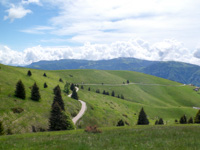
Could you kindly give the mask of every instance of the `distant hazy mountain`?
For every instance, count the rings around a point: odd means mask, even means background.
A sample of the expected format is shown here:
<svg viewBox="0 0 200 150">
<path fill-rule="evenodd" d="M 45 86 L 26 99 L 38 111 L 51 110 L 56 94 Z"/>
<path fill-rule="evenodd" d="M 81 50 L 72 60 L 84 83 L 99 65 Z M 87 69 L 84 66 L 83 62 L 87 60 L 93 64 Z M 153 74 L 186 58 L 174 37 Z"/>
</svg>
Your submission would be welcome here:
<svg viewBox="0 0 200 150">
<path fill-rule="evenodd" d="M 142 60 L 134 58 L 116 58 L 118 59 L 105 60 L 93 61 L 87 60 L 83 60 L 67 59 L 52 61 L 41 61 L 33 63 L 25 67 L 46 70 L 54 70 L 75 69 L 90 69 L 109 70 L 125 70 L 141 72 L 152 75 L 179 82 L 187 84 L 193 84 L 199 86 L 200 86 L 200 66 L 185 63 L 169 61 L 170 62 L 152 61 Z"/>
</svg>

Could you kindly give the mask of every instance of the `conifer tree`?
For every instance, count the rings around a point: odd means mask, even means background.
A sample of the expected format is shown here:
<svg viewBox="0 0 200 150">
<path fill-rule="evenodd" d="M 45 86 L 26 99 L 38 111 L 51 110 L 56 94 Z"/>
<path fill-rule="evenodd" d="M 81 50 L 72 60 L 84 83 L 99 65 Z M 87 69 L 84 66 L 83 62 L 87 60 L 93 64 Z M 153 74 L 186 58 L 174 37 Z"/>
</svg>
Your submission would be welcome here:
<svg viewBox="0 0 200 150">
<path fill-rule="evenodd" d="M 25 88 L 21 80 L 19 80 L 16 85 L 15 96 L 22 99 L 25 99 L 26 95 Z"/>
<path fill-rule="evenodd" d="M 46 82 L 44 84 L 44 88 L 47 88 L 48 86 Z"/>
<path fill-rule="evenodd" d="M 145 112 L 144 111 L 143 106 L 139 114 L 137 125 L 148 125 L 149 124 L 149 120 L 148 120 Z"/>
<path fill-rule="evenodd" d="M 164 125 L 164 122 L 162 118 L 160 118 L 158 122 L 159 125 Z"/>
<path fill-rule="evenodd" d="M 70 87 L 70 89 L 72 92 L 75 88 L 75 85 L 72 83 Z"/>
<path fill-rule="evenodd" d="M 46 77 L 47 77 L 46 73 L 44 73 L 43 76 Z"/>
<path fill-rule="evenodd" d="M 39 88 L 35 82 L 33 86 L 32 85 L 31 95 L 31 99 L 35 101 L 39 101 L 39 100 L 41 97 L 39 92 Z"/>
<path fill-rule="evenodd" d="M 64 113 L 64 112 L 59 105 L 58 102 L 54 102 L 56 103 L 53 103 L 51 113 L 49 120 L 49 130 L 52 131 L 67 130 L 75 129 L 74 128 L 74 126 L 69 116 Z"/>
<path fill-rule="evenodd" d="M 193 124 L 193 118 L 191 116 L 188 121 L 189 124 Z"/>
<path fill-rule="evenodd" d="M 32 74 L 30 70 L 28 70 L 27 75 L 29 76 L 33 75 Z"/>
<path fill-rule="evenodd" d="M 121 95 L 121 99 L 124 99 L 124 97 L 122 93 Z"/>
<path fill-rule="evenodd" d="M 127 84 L 129 84 L 129 80 L 127 80 Z"/>
<path fill-rule="evenodd" d="M 187 124 L 187 120 L 186 115 L 183 115 L 180 119 L 179 123 L 180 121 L 180 124 Z"/>
<path fill-rule="evenodd" d="M 104 95 L 106 95 L 105 89 L 103 92 Z"/>
<path fill-rule="evenodd" d="M 91 90 L 89 86 L 88 91 L 90 91 Z"/>
<path fill-rule="evenodd" d="M 106 92 L 106 95 L 109 95 L 109 92 Z"/>
<path fill-rule="evenodd" d="M 81 85 L 81 89 L 84 89 L 83 85 Z"/>
<path fill-rule="evenodd" d="M 62 82 L 63 82 L 62 78 L 60 78 L 59 81 Z"/>
<path fill-rule="evenodd" d="M 3 135 L 4 133 L 4 129 L 2 121 L 0 121 L 0 135 Z"/>
<path fill-rule="evenodd" d="M 200 122 L 200 111 L 199 109 L 195 117 L 194 122 L 199 124 Z"/>
<path fill-rule="evenodd" d="M 117 97 L 118 98 L 120 98 L 119 93 Z"/>
<path fill-rule="evenodd" d="M 156 120 L 155 123 L 155 125 L 158 125 L 158 120 Z"/>
<path fill-rule="evenodd" d="M 64 104 L 61 94 L 61 90 L 58 84 L 54 89 L 54 95 L 55 93 L 54 100 L 52 106 L 53 108 L 53 105 L 57 102 L 59 105 L 61 109 L 61 110 L 65 110 L 64 105 Z"/>
<path fill-rule="evenodd" d="M 113 90 L 111 96 L 115 97 L 113 96 L 115 96 L 115 92 Z"/>
<path fill-rule="evenodd" d="M 117 126 L 124 126 L 125 124 L 123 120 L 122 119 L 118 121 Z"/>
<path fill-rule="evenodd" d="M 76 91 L 76 89 L 74 89 L 72 93 L 71 98 L 78 100 L 78 95 Z"/>
</svg>

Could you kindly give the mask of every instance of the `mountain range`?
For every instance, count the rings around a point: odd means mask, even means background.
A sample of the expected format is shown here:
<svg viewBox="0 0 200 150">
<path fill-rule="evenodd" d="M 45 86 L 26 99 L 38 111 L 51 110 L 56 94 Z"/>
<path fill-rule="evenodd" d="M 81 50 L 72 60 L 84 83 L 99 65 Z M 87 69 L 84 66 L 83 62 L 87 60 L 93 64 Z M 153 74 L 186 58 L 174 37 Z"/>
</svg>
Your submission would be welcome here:
<svg viewBox="0 0 200 150">
<path fill-rule="evenodd" d="M 43 61 L 35 62 L 25 67 L 29 68 L 47 70 L 55 70 L 76 69 L 87 69 L 108 70 L 124 70 L 140 72 L 147 74 L 152 75 L 163 78 L 182 83 L 187 84 L 192 84 L 198 86 L 200 86 L 200 66 L 195 65 L 181 62 L 169 61 L 152 61 L 144 60 L 133 58 L 114 58 L 116 59 L 94 61 L 90 60 L 66 59 L 50 61 Z"/>
</svg>

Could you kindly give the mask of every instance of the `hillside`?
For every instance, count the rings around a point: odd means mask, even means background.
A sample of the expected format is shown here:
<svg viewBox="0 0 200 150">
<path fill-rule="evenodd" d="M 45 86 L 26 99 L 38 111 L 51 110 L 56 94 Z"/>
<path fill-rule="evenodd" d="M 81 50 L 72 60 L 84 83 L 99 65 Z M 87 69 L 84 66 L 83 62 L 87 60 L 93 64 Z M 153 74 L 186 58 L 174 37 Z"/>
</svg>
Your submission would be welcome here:
<svg viewBox="0 0 200 150">
<path fill-rule="evenodd" d="M 179 62 L 175 62 L 171 61 L 167 62 L 157 61 L 152 61 L 142 60 L 134 58 L 118 58 L 116 59 L 95 61 L 67 59 L 63 60 L 47 61 L 42 61 L 33 63 L 27 66 L 26 67 L 30 68 L 48 70 L 52 70 L 73 69 L 88 69 L 109 70 L 124 70 L 135 71 L 144 73 L 171 80 L 186 84 L 193 84 L 197 86 L 200 86 L 200 79 L 198 78 L 200 74 L 200 66 L 185 63 Z"/>
<path fill-rule="evenodd" d="M 81 100 L 85 101 L 87 105 L 87 110 L 84 116 L 78 121 L 77 126 L 79 128 L 84 128 L 88 125 L 97 125 L 101 127 L 115 126 L 120 119 L 124 120 L 131 126 L 136 124 L 138 113 L 143 106 L 150 120 L 150 124 L 153 124 L 158 117 L 162 117 L 167 124 L 174 124 L 174 120 L 179 118 L 185 113 L 188 117 L 196 115 L 197 110 L 193 109 L 192 106 L 200 107 L 200 93 L 193 91 L 194 87 L 188 86 L 172 81 L 141 73 L 129 71 L 114 71 L 92 70 L 69 70 L 47 71 L 31 69 L 32 75 L 30 78 L 26 74 L 29 69 L 24 68 L 1 65 L 0 74 L 1 75 L 0 82 L 1 86 L 0 101 L 0 119 L 3 120 L 5 126 L 13 129 L 15 133 L 30 132 L 32 125 L 46 129 L 48 128 L 48 121 L 49 113 L 53 99 L 53 89 L 58 83 L 62 89 L 65 83 L 59 82 L 59 78 L 62 78 L 64 82 L 76 83 L 80 85 L 83 84 L 84 89 L 80 89 L 78 93 Z M 79 102 L 68 97 L 63 93 L 63 97 L 66 109 L 73 117 L 79 111 L 80 107 Z M 20 78 L 26 87 L 27 95 L 26 101 L 14 97 L 15 85 Z M 29 87 L 33 85 L 35 81 L 39 85 L 42 98 L 40 102 L 35 102 L 30 100 L 30 91 Z M 119 98 L 96 93 L 97 88 L 102 93 L 103 90 L 108 91 L 110 93 L 114 90 L 116 96 L 123 94 L 125 98 L 124 100 Z M 23 113 L 17 114 L 12 112 L 11 107 L 20 107 L 24 109 Z M 44 82 L 47 82 L 48 88 L 44 90 L 43 86 Z M 131 84 L 122 84 L 128 80 L 129 80 Z M 43 77 L 44 71 L 47 75 L 47 77 Z M 87 91 L 90 86 L 91 91 Z"/>
</svg>

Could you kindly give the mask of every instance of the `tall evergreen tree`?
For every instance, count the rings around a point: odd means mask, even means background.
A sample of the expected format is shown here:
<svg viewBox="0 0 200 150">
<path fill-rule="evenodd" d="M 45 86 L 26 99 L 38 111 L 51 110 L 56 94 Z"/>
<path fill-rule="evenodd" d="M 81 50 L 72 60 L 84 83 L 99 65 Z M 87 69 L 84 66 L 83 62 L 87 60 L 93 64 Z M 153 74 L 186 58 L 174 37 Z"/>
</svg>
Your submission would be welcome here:
<svg viewBox="0 0 200 150">
<path fill-rule="evenodd" d="M 55 93 L 54 100 L 52 106 L 53 108 L 53 105 L 57 102 L 59 105 L 61 109 L 61 110 L 65 110 L 64 105 L 64 104 L 61 94 L 61 90 L 58 84 L 54 89 L 54 95 Z"/>
<path fill-rule="evenodd" d="M 149 124 L 149 120 L 148 120 L 145 112 L 144 111 L 143 106 L 139 114 L 137 125 L 148 125 Z"/>
<path fill-rule="evenodd" d="M 2 121 L 0 121 L 0 135 L 3 135 L 4 133 L 4 129 Z"/>
<path fill-rule="evenodd" d="M 164 125 L 164 122 L 162 118 L 160 118 L 158 122 L 159 125 Z"/>
<path fill-rule="evenodd" d="M 39 88 L 35 82 L 33 86 L 32 85 L 31 95 L 31 99 L 35 101 L 39 101 L 39 100 L 41 97 L 39 92 Z"/>
<path fill-rule="evenodd" d="M 183 115 L 180 119 L 179 123 L 180 121 L 180 124 L 187 124 L 187 119 L 186 115 Z"/>
<path fill-rule="evenodd" d="M 46 73 L 44 73 L 43 76 L 46 77 L 47 77 Z"/>
<path fill-rule="evenodd" d="M 72 92 L 75 88 L 75 85 L 72 83 L 70 87 L 70 89 Z"/>
<path fill-rule="evenodd" d="M 113 90 L 111 96 L 115 97 L 113 96 L 115 96 L 115 92 Z"/>
<path fill-rule="evenodd" d="M 15 96 L 22 99 L 25 99 L 26 95 L 25 88 L 21 80 L 19 80 L 16 85 Z"/>
<path fill-rule="evenodd" d="M 129 84 L 129 80 L 127 80 L 127 84 Z"/>
<path fill-rule="evenodd" d="M 78 95 L 76 91 L 76 89 L 74 89 L 72 93 L 71 98 L 78 100 Z"/>
<path fill-rule="evenodd" d="M 194 122 L 199 124 L 200 122 L 200 111 L 199 109 L 195 117 Z"/>
<path fill-rule="evenodd" d="M 32 74 L 30 70 L 28 70 L 27 75 L 29 76 L 33 75 Z"/>
<path fill-rule="evenodd" d="M 74 129 L 74 126 L 70 118 L 62 111 L 61 107 L 60 107 L 58 102 L 54 102 L 56 103 L 53 103 L 51 112 L 49 120 L 49 130 L 52 131 L 67 130 L 69 130 Z"/>
<path fill-rule="evenodd" d="M 188 121 L 189 124 L 193 124 L 193 118 L 191 116 Z"/>
<path fill-rule="evenodd" d="M 90 87 L 89 86 L 88 91 L 91 91 Z"/>
<path fill-rule="evenodd" d="M 44 88 L 47 88 L 48 86 L 46 82 L 44 84 Z"/>
</svg>

